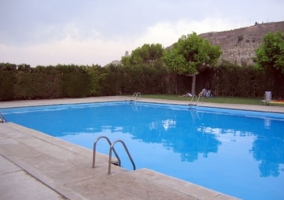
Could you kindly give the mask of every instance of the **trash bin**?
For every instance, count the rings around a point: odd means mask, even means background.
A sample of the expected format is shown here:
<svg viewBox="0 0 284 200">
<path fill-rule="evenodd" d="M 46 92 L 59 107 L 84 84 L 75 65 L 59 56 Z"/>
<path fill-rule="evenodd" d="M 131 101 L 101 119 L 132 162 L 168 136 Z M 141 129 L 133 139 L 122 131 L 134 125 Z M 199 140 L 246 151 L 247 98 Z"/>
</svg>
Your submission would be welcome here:
<svg viewBox="0 0 284 200">
<path fill-rule="evenodd" d="M 264 99 L 266 103 L 271 101 L 272 99 L 272 92 L 270 91 L 265 91 Z"/>
</svg>

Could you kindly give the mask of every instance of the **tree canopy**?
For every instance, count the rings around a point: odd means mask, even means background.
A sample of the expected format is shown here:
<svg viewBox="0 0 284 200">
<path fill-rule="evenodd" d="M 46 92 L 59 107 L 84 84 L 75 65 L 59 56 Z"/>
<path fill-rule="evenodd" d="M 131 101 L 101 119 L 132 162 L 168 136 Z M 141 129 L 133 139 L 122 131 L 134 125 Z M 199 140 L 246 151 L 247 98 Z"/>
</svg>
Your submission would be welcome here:
<svg viewBox="0 0 284 200">
<path fill-rule="evenodd" d="M 272 33 L 270 32 L 263 37 L 263 42 L 256 51 L 256 58 L 255 56 L 254 60 L 256 63 L 256 67 L 262 69 L 273 69 L 280 70 L 283 74 L 284 72 L 284 34 L 281 32 Z"/>
<path fill-rule="evenodd" d="M 193 75 L 191 93 L 195 95 L 196 76 L 203 67 L 215 65 L 219 58 L 222 53 L 220 46 L 215 46 L 211 45 L 209 41 L 200 37 L 195 33 L 190 34 L 186 36 L 185 35 L 180 38 L 177 43 L 175 43 L 173 47 L 166 51 L 163 58 L 166 64 L 170 70 L 183 75 Z"/>
<path fill-rule="evenodd" d="M 161 63 L 164 49 L 161 44 L 145 44 L 141 47 L 139 47 L 132 51 L 131 55 L 122 57 L 122 64 L 125 66 L 131 66 L 141 64 L 147 64 L 154 65 L 158 63 Z"/>
<path fill-rule="evenodd" d="M 211 45 L 209 41 L 200 37 L 194 32 L 194 33 L 187 35 L 188 36 L 183 35 L 173 47 L 166 51 L 163 58 L 166 64 L 171 70 L 180 74 L 189 75 L 193 75 L 198 74 L 198 72 L 202 67 L 215 65 L 220 56 L 222 52 L 219 46 L 215 46 Z"/>
</svg>

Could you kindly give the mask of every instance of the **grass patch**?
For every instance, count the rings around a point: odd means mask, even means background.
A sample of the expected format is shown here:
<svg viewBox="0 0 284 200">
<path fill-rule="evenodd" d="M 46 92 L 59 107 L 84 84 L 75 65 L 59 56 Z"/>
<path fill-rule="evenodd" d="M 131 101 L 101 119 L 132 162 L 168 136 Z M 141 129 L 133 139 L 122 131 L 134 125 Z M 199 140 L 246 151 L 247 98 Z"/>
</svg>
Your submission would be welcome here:
<svg viewBox="0 0 284 200">
<path fill-rule="evenodd" d="M 257 105 L 262 105 L 264 104 L 260 101 L 264 98 L 248 98 L 230 97 L 213 97 L 209 98 L 203 98 L 203 103 L 204 102 L 217 103 L 236 104 L 240 104 Z M 177 95 L 142 95 L 143 98 L 153 98 L 157 99 L 174 100 L 187 101 L 191 101 L 191 97 L 180 97 Z M 194 100 L 196 103 L 196 98 Z M 202 100 L 202 99 L 200 99 L 200 103 Z"/>
</svg>

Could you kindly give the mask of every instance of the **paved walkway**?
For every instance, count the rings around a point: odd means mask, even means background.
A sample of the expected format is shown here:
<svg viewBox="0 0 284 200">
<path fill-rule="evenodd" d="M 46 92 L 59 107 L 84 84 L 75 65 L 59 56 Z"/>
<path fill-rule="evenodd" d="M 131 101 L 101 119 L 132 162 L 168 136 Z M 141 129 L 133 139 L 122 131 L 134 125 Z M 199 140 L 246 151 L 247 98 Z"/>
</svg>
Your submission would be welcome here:
<svg viewBox="0 0 284 200">
<path fill-rule="evenodd" d="M 108 157 L 102 154 L 97 153 L 95 168 L 91 168 L 92 160 L 92 151 L 90 150 L 58 139 L 31 129 L 26 128 L 13 123 L 0 123 L 0 199 L 148 199 L 211 199 L 222 200 L 235 198 L 191 183 L 180 180 L 146 169 L 142 169 L 134 171 L 128 171 L 112 165 L 112 171 L 111 175 L 107 175 L 108 163 Z M 42 105 L 74 103 L 81 103 L 107 101 L 125 100 L 130 98 L 124 97 L 117 96 L 113 97 L 106 97 L 75 99 L 38 100 L 22 101 L 0 102 L 0 108 Z M 221 104 L 223 105 L 205 103 L 200 106 L 220 107 L 218 106 L 237 109 L 246 109 L 273 112 L 280 112 L 284 113 L 284 107 L 270 106 L 253 106 Z M 188 104 L 188 101 L 172 101 L 152 99 L 141 99 L 141 101 L 182 104 Z"/>
</svg>

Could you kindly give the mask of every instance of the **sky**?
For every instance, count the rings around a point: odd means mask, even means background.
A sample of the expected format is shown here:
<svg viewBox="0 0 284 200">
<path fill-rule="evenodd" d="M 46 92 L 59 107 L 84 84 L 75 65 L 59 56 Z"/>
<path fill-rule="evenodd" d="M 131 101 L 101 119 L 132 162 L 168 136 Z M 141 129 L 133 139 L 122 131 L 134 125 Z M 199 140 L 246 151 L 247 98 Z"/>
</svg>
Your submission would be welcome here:
<svg viewBox="0 0 284 200">
<path fill-rule="evenodd" d="M 63 0 L 0 0 L 0 63 L 27 64 L 33 67 L 40 65 L 44 66 L 61 64 L 90 65 L 97 64 L 103 66 L 115 60 L 120 60 L 127 50 L 130 53 L 137 48 L 147 44 L 161 44 L 165 48 L 178 41 L 180 37 L 194 32 L 198 34 L 215 31 L 224 31 L 252 25 L 256 23 L 284 21 L 284 0 L 278 0 L 178 0 Z"/>
</svg>

